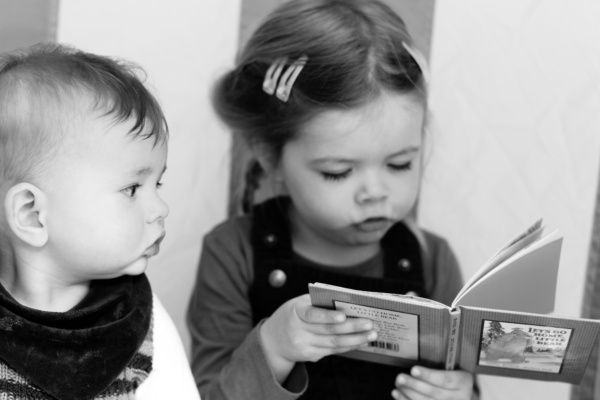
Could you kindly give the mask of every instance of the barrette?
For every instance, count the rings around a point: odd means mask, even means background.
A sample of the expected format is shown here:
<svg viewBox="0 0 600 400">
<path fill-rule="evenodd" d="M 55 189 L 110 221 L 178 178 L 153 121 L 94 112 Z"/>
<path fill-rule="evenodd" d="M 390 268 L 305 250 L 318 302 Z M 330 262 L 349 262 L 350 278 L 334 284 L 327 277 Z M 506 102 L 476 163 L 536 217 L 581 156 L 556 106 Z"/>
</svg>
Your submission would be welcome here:
<svg viewBox="0 0 600 400">
<path fill-rule="evenodd" d="M 307 56 L 301 56 L 300 58 L 288 66 L 285 72 L 281 75 L 286 64 L 286 58 L 278 59 L 270 66 L 265 75 L 265 78 L 263 82 L 263 91 L 270 95 L 274 94 L 282 101 L 286 103 L 288 99 L 295 81 L 304 67 L 307 61 Z"/>
<path fill-rule="evenodd" d="M 423 55 L 417 50 L 410 47 L 406 42 L 402 42 L 402 44 L 405 49 L 412 57 L 415 61 L 419 67 L 423 76 L 425 83 L 429 82 L 429 74 L 427 62 Z"/>
</svg>

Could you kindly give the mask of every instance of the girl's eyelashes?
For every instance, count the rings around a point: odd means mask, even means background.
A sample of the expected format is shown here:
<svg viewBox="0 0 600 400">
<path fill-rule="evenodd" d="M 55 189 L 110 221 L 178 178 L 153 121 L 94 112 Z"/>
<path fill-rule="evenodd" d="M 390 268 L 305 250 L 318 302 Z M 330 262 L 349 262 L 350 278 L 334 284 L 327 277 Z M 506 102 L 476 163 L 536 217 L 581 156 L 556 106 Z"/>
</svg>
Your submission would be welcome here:
<svg viewBox="0 0 600 400">
<path fill-rule="evenodd" d="M 412 168 L 412 161 L 411 161 L 404 163 L 400 164 L 396 164 L 392 163 L 388 164 L 388 168 L 389 168 L 394 171 L 404 171 L 411 170 Z"/>
<path fill-rule="evenodd" d="M 321 172 L 321 174 L 325 180 L 334 181 L 338 181 L 342 180 L 346 178 L 350 175 L 351 171 L 352 170 L 345 170 L 347 171 L 337 172 Z"/>
<path fill-rule="evenodd" d="M 352 169 L 349 169 L 344 171 L 338 172 L 329 172 L 321 171 L 320 173 L 325 180 L 332 181 L 340 181 L 350 176 Z M 412 160 L 404 163 L 388 163 L 387 166 L 391 171 L 395 172 L 408 171 L 412 169 Z"/>
<path fill-rule="evenodd" d="M 137 189 L 142 185 L 137 184 L 133 184 L 121 190 L 121 192 L 127 196 L 127 197 L 131 198 L 135 197 L 135 196 Z"/>
</svg>

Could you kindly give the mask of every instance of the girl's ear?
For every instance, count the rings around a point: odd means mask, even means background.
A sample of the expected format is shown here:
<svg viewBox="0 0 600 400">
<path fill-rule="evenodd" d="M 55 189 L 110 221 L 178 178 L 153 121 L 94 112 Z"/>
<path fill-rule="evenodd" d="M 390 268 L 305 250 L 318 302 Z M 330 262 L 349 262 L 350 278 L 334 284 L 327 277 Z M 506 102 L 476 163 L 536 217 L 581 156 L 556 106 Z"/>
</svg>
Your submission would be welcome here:
<svg viewBox="0 0 600 400">
<path fill-rule="evenodd" d="M 7 222 L 14 234 L 23 241 L 35 247 L 42 247 L 48 242 L 48 234 L 45 222 L 45 195 L 39 188 L 34 185 L 27 183 L 20 183 L 8 189 L 4 202 L 4 209 Z"/>
<path fill-rule="evenodd" d="M 275 157 L 272 150 L 268 149 L 267 146 L 261 145 L 254 145 L 252 150 L 255 157 L 262 169 L 266 174 L 270 174 L 276 170 L 277 164 Z"/>
</svg>

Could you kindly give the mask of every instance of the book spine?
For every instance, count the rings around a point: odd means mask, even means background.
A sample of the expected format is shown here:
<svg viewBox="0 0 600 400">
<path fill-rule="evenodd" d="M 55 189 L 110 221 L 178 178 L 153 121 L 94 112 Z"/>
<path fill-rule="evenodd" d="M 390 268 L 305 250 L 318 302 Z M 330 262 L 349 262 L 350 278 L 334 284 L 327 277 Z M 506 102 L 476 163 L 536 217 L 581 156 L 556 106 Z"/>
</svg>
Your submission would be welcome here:
<svg viewBox="0 0 600 400">
<path fill-rule="evenodd" d="M 452 370 L 455 368 L 456 356 L 458 345 L 458 340 L 460 324 L 460 308 L 453 308 L 450 312 L 450 332 L 448 342 L 448 348 L 445 369 L 448 370 Z"/>
</svg>

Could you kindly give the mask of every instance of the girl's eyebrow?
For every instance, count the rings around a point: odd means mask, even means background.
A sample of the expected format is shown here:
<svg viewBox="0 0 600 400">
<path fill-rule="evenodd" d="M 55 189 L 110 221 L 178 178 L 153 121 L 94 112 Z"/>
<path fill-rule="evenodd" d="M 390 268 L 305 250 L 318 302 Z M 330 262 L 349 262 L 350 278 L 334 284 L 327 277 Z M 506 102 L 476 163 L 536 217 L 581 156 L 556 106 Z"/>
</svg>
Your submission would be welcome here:
<svg viewBox="0 0 600 400">
<path fill-rule="evenodd" d="M 311 164 L 315 165 L 326 164 L 350 164 L 355 162 L 355 160 L 348 158 L 331 156 L 330 158 L 326 156 L 312 160 Z M 410 146 L 397 152 L 390 154 L 385 158 L 393 158 L 410 154 L 418 152 L 420 150 L 420 146 Z"/>
<path fill-rule="evenodd" d="M 409 147 L 408 147 L 399 151 L 388 156 L 388 158 L 393 158 L 395 157 L 413 153 L 417 152 L 420 150 L 420 146 L 411 146 Z"/>
</svg>

